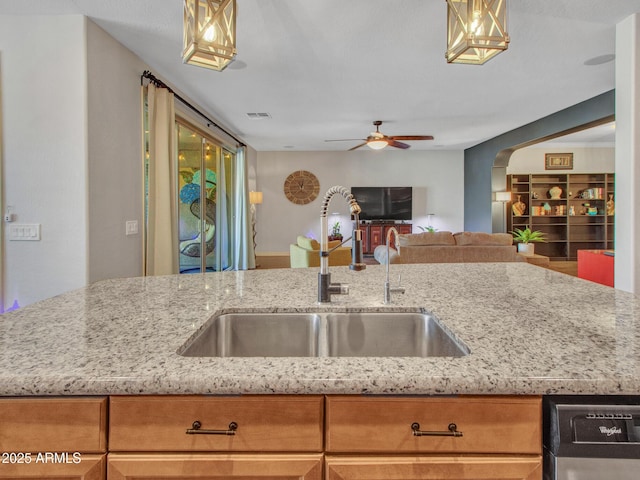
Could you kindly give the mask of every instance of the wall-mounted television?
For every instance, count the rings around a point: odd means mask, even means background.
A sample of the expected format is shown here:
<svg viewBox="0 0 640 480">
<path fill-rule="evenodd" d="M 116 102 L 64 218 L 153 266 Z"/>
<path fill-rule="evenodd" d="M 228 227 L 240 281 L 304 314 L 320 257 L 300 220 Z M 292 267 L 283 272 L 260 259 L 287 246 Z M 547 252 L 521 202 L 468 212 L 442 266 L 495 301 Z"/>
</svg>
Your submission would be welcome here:
<svg viewBox="0 0 640 480">
<path fill-rule="evenodd" d="M 360 217 L 361 220 L 389 220 L 404 221 L 412 219 L 412 187 L 351 187 L 351 191 L 362 210 Z"/>
</svg>

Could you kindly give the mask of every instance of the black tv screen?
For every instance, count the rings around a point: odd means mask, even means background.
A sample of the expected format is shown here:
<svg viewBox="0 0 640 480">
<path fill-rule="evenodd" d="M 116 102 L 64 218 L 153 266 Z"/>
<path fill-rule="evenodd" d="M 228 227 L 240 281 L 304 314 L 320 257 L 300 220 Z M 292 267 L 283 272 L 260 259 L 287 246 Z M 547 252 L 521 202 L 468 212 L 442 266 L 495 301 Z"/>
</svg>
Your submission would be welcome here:
<svg viewBox="0 0 640 480">
<path fill-rule="evenodd" d="M 412 187 L 352 187 L 351 191 L 362 210 L 360 217 L 361 220 L 412 220 Z"/>
</svg>

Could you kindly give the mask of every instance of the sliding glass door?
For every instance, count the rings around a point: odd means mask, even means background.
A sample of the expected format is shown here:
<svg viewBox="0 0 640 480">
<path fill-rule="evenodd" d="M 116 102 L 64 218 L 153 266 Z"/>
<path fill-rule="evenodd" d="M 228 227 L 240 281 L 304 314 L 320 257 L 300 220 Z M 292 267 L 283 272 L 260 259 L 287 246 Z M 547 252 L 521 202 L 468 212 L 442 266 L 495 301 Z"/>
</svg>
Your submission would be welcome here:
<svg viewBox="0 0 640 480">
<path fill-rule="evenodd" d="M 229 268 L 230 261 L 229 250 L 229 208 L 228 193 L 231 187 L 230 174 L 234 155 L 218 145 L 199 131 L 181 123 L 177 123 L 178 151 L 178 179 L 179 267 L 181 273 L 191 273 L 207 271 L 219 271 Z"/>
</svg>

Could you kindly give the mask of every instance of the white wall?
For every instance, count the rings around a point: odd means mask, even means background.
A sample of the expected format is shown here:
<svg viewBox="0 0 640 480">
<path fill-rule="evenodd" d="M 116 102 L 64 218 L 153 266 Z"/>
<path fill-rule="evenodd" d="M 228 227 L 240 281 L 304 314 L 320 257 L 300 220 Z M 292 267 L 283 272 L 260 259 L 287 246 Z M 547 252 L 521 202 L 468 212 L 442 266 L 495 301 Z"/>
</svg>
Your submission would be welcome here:
<svg viewBox="0 0 640 480">
<path fill-rule="evenodd" d="M 640 189 L 640 52 L 638 46 L 640 42 L 640 13 L 636 13 L 620 22 L 616 30 L 616 119 L 619 126 L 616 133 L 616 175 L 615 274 L 615 287 L 629 292 L 640 293 L 640 217 L 640 209 L 638 205 L 638 193 Z"/>
<path fill-rule="evenodd" d="M 87 241 L 86 162 L 87 134 L 85 118 L 86 106 L 86 60 L 84 36 L 85 20 L 80 16 L 0 16 L 0 45 L 3 133 L 3 176 L 4 194 L 2 212 L 8 204 L 16 215 L 16 223 L 41 223 L 41 241 L 8 241 L 6 223 L 3 233 L 5 255 L 4 290 L 5 309 L 17 302 L 21 306 L 87 284 Z"/>
<path fill-rule="evenodd" d="M 297 235 L 304 234 L 319 238 L 320 228 L 320 208 L 324 194 L 331 186 L 412 186 L 414 191 L 413 208 L 414 231 L 420 231 L 416 225 L 427 225 L 427 213 L 434 213 L 433 226 L 440 230 L 461 231 L 463 227 L 463 207 L 464 193 L 463 170 L 464 156 L 463 151 L 402 151 L 390 149 L 376 152 L 364 149 L 352 152 L 257 152 L 257 189 L 263 192 L 264 202 L 257 207 L 257 249 L 258 253 L 288 252 Z M 314 202 L 303 206 L 290 203 L 283 194 L 284 179 L 295 170 L 309 170 L 319 178 L 321 194 Z M 349 233 L 348 208 L 341 196 L 334 196 L 329 206 L 329 213 L 340 212 L 344 235 Z"/>
<path fill-rule="evenodd" d="M 77 288 L 99 279 L 137 275 L 142 271 L 142 235 L 125 237 L 125 220 L 137 220 L 142 233 L 142 197 L 140 76 L 147 65 L 83 16 L 0 16 L 0 81 L 2 85 L 3 153 L 3 187 L 2 212 L 8 204 L 17 216 L 16 223 L 41 223 L 41 242 L 8 242 L 6 223 L 3 231 L 5 271 L 3 281 L 4 305 L 0 305 L 0 311 L 12 307 L 15 301 L 21 306 Z"/>
<path fill-rule="evenodd" d="M 142 114 L 140 84 L 140 76 L 146 67 L 139 58 L 115 40 L 93 22 L 87 21 L 88 90 L 88 132 L 89 268 L 89 283 L 108 278 L 136 276 L 142 275 L 143 204 L 142 189 L 143 184 L 142 157 Z M 138 221 L 138 235 L 125 236 L 125 223 L 128 219 Z"/>
<path fill-rule="evenodd" d="M 615 172 L 615 148 L 606 148 L 602 147 L 594 148 L 581 148 L 530 147 L 514 151 L 511 157 L 507 169 L 507 174 L 531 174 L 548 173 L 550 172 L 544 168 L 545 162 L 545 153 L 574 153 L 574 168 L 571 170 L 554 170 L 553 173 L 611 173 Z"/>
</svg>

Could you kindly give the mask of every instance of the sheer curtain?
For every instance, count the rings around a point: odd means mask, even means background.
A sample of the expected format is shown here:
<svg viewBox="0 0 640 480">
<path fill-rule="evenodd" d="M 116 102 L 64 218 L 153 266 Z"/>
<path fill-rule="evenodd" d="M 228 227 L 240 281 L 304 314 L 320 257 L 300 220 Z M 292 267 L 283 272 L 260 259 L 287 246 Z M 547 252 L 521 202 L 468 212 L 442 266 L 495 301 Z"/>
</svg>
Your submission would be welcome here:
<svg viewBox="0 0 640 480">
<path fill-rule="evenodd" d="M 245 152 L 245 146 L 237 149 L 235 163 L 236 168 L 233 177 L 234 185 L 233 192 L 234 196 L 232 204 L 234 209 L 232 218 L 234 222 L 233 235 L 233 269 L 238 270 L 255 269 L 255 261 L 253 243 L 253 235 L 249 201 L 248 183 L 247 162 Z"/>
<path fill-rule="evenodd" d="M 177 186 L 177 166 L 174 96 L 168 89 L 149 84 L 147 87 L 149 134 L 148 185 L 148 202 L 146 242 L 145 249 L 145 275 L 161 275 L 179 273 L 178 259 Z"/>
</svg>

